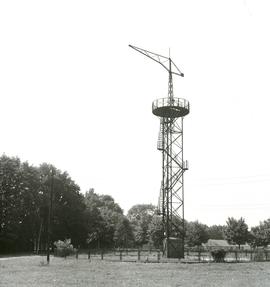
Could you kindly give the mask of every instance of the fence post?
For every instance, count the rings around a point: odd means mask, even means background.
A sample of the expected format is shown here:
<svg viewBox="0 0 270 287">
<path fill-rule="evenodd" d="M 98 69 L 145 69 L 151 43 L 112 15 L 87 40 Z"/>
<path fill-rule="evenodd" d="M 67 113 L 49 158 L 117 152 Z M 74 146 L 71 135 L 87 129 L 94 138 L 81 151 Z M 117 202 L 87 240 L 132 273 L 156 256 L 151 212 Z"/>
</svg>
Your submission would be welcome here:
<svg viewBox="0 0 270 287">
<path fill-rule="evenodd" d="M 138 249 L 138 261 L 140 261 L 140 249 Z"/>
<path fill-rule="evenodd" d="M 199 247 L 198 254 L 198 259 L 200 263 L 201 260 L 201 249 Z"/>
<path fill-rule="evenodd" d="M 90 250 L 89 248 L 88 255 L 88 260 L 92 260 L 90 258 Z"/>
<path fill-rule="evenodd" d="M 157 257 L 159 263 L 160 261 L 160 250 L 158 250 L 158 252 Z"/>
<path fill-rule="evenodd" d="M 78 260 L 78 249 L 76 249 L 76 260 Z"/>
<path fill-rule="evenodd" d="M 120 261 L 122 261 L 122 250 L 120 250 Z"/>
<path fill-rule="evenodd" d="M 233 252 L 235 253 L 235 258 L 236 262 L 238 262 L 238 258 L 237 254 L 238 256 L 237 251 Z"/>
<path fill-rule="evenodd" d="M 101 250 L 101 260 L 103 260 L 103 250 Z"/>
</svg>

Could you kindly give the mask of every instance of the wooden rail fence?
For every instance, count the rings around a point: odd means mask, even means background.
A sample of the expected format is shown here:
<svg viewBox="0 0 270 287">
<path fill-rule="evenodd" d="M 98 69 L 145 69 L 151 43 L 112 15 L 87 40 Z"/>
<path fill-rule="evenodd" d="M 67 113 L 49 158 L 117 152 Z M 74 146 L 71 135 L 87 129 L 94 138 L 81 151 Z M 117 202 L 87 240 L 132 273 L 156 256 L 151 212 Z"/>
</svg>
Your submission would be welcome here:
<svg viewBox="0 0 270 287">
<path fill-rule="evenodd" d="M 211 250 L 197 249 L 185 249 L 185 259 L 171 258 L 165 258 L 163 255 L 161 250 L 157 249 L 148 250 L 142 249 L 131 249 L 95 250 L 91 250 L 77 250 L 73 256 L 67 256 L 67 258 L 74 257 L 78 260 L 79 259 L 88 259 L 89 261 L 96 260 L 118 261 L 133 262 L 184 262 L 188 263 L 205 262 L 213 262 L 213 258 L 211 254 Z M 226 250 L 225 262 L 240 262 L 263 261 L 270 261 L 270 250 L 263 249 L 241 250 Z"/>
</svg>

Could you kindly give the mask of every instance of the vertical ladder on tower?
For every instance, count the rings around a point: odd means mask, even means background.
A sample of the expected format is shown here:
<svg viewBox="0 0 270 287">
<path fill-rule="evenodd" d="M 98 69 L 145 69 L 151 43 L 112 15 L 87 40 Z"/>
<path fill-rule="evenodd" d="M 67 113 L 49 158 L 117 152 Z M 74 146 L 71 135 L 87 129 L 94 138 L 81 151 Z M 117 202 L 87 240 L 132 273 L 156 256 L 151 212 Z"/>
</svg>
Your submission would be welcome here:
<svg viewBox="0 0 270 287">
<path fill-rule="evenodd" d="M 161 151 L 165 150 L 164 149 L 164 129 L 163 118 L 160 118 L 160 126 L 158 138 L 157 145 L 157 149 Z"/>
<path fill-rule="evenodd" d="M 163 183 L 161 180 L 160 195 L 159 193 L 158 203 L 158 207 L 157 211 L 158 215 L 163 215 Z"/>
</svg>

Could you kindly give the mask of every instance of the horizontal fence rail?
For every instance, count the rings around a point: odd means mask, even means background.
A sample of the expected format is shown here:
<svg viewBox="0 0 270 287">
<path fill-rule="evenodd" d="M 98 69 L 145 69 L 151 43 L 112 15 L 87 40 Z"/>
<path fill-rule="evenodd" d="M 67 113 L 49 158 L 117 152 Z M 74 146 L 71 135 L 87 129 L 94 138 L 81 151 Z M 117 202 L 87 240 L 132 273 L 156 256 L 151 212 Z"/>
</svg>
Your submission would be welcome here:
<svg viewBox="0 0 270 287">
<path fill-rule="evenodd" d="M 224 260 L 226 262 L 241 262 L 262 261 L 270 261 L 270 250 L 268 249 L 252 249 L 248 250 L 234 249 L 228 249 L 224 248 L 222 249 L 226 251 L 226 254 Z M 185 252 L 185 260 L 192 260 L 200 262 L 213 262 L 214 260 L 212 255 L 211 252 L 215 250 L 218 250 L 218 248 L 214 248 L 206 250 L 207 249 L 196 249 L 192 248 L 194 249 L 186 249 Z"/>
<path fill-rule="evenodd" d="M 113 250 L 89 250 L 87 254 L 87 257 L 90 261 L 91 259 L 96 260 L 100 259 L 103 260 L 116 261 L 135 262 L 139 261 L 150 262 L 159 262 L 161 258 L 161 251 L 156 249 L 154 250 L 132 249 L 115 249 Z"/>
<path fill-rule="evenodd" d="M 153 249 L 149 250 L 143 249 L 104 249 L 77 250 L 71 255 L 63 256 L 66 258 L 72 258 L 90 260 L 88 261 L 97 260 L 113 261 L 134 262 L 149 262 L 153 263 L 166 262 L 199 263 L 206 262 L 215 262 L 211 254 L 212 250 L 208 250 L 199 248 L 191 248 L 189 249 L 185 249 L 185 258 L 181 259 L 175 258 L 168 258 L 164 257 L 162 251 L 158 249 Z M 263 261 L 270 261 L 270 249 L 256 249 L 246 250 L 232 249 L 228 249 L 225 256 L 224 261 L 227 262 L 240 262 Z M 57 256 L 57 252 L 55 249 L 54 255 Z"/>
</svg>

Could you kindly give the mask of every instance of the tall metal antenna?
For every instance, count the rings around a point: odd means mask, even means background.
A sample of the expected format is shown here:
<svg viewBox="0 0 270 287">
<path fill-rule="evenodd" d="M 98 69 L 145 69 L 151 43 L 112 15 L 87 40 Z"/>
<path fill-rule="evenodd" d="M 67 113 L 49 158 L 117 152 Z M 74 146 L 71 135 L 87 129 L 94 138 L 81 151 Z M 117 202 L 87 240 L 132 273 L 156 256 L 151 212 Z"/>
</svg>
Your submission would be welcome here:
<svg viewBox="0 0 270 287">
<path fill-rule="evenodd" d="M 163 248 L 163 254 L 168 257 L 184 258 L 184 236 L 185 232 L 184 219 L 184 171 L 188 169 L 188 162 L 183 160 L 183 117 L 189 113 L 189 102 L 184 99 L 174 97 L 173 88 L 173 80 L 172 76 L 175 75 L 183 77 L 184 75 L 171 59 L 170 55 L 167 57 L 130 45 L 128 45 L 132 48 L 155 61 L 165 68 L 169 74 L 168 89 L 168 97 L 155 100 L 152 104 L 152 113 L 160 118 L 160 128 L 157 149 L 162 152 L 162 177 L 159 201 L 159 213 L 162 217 L 164 235 Z"/>
</svg>

